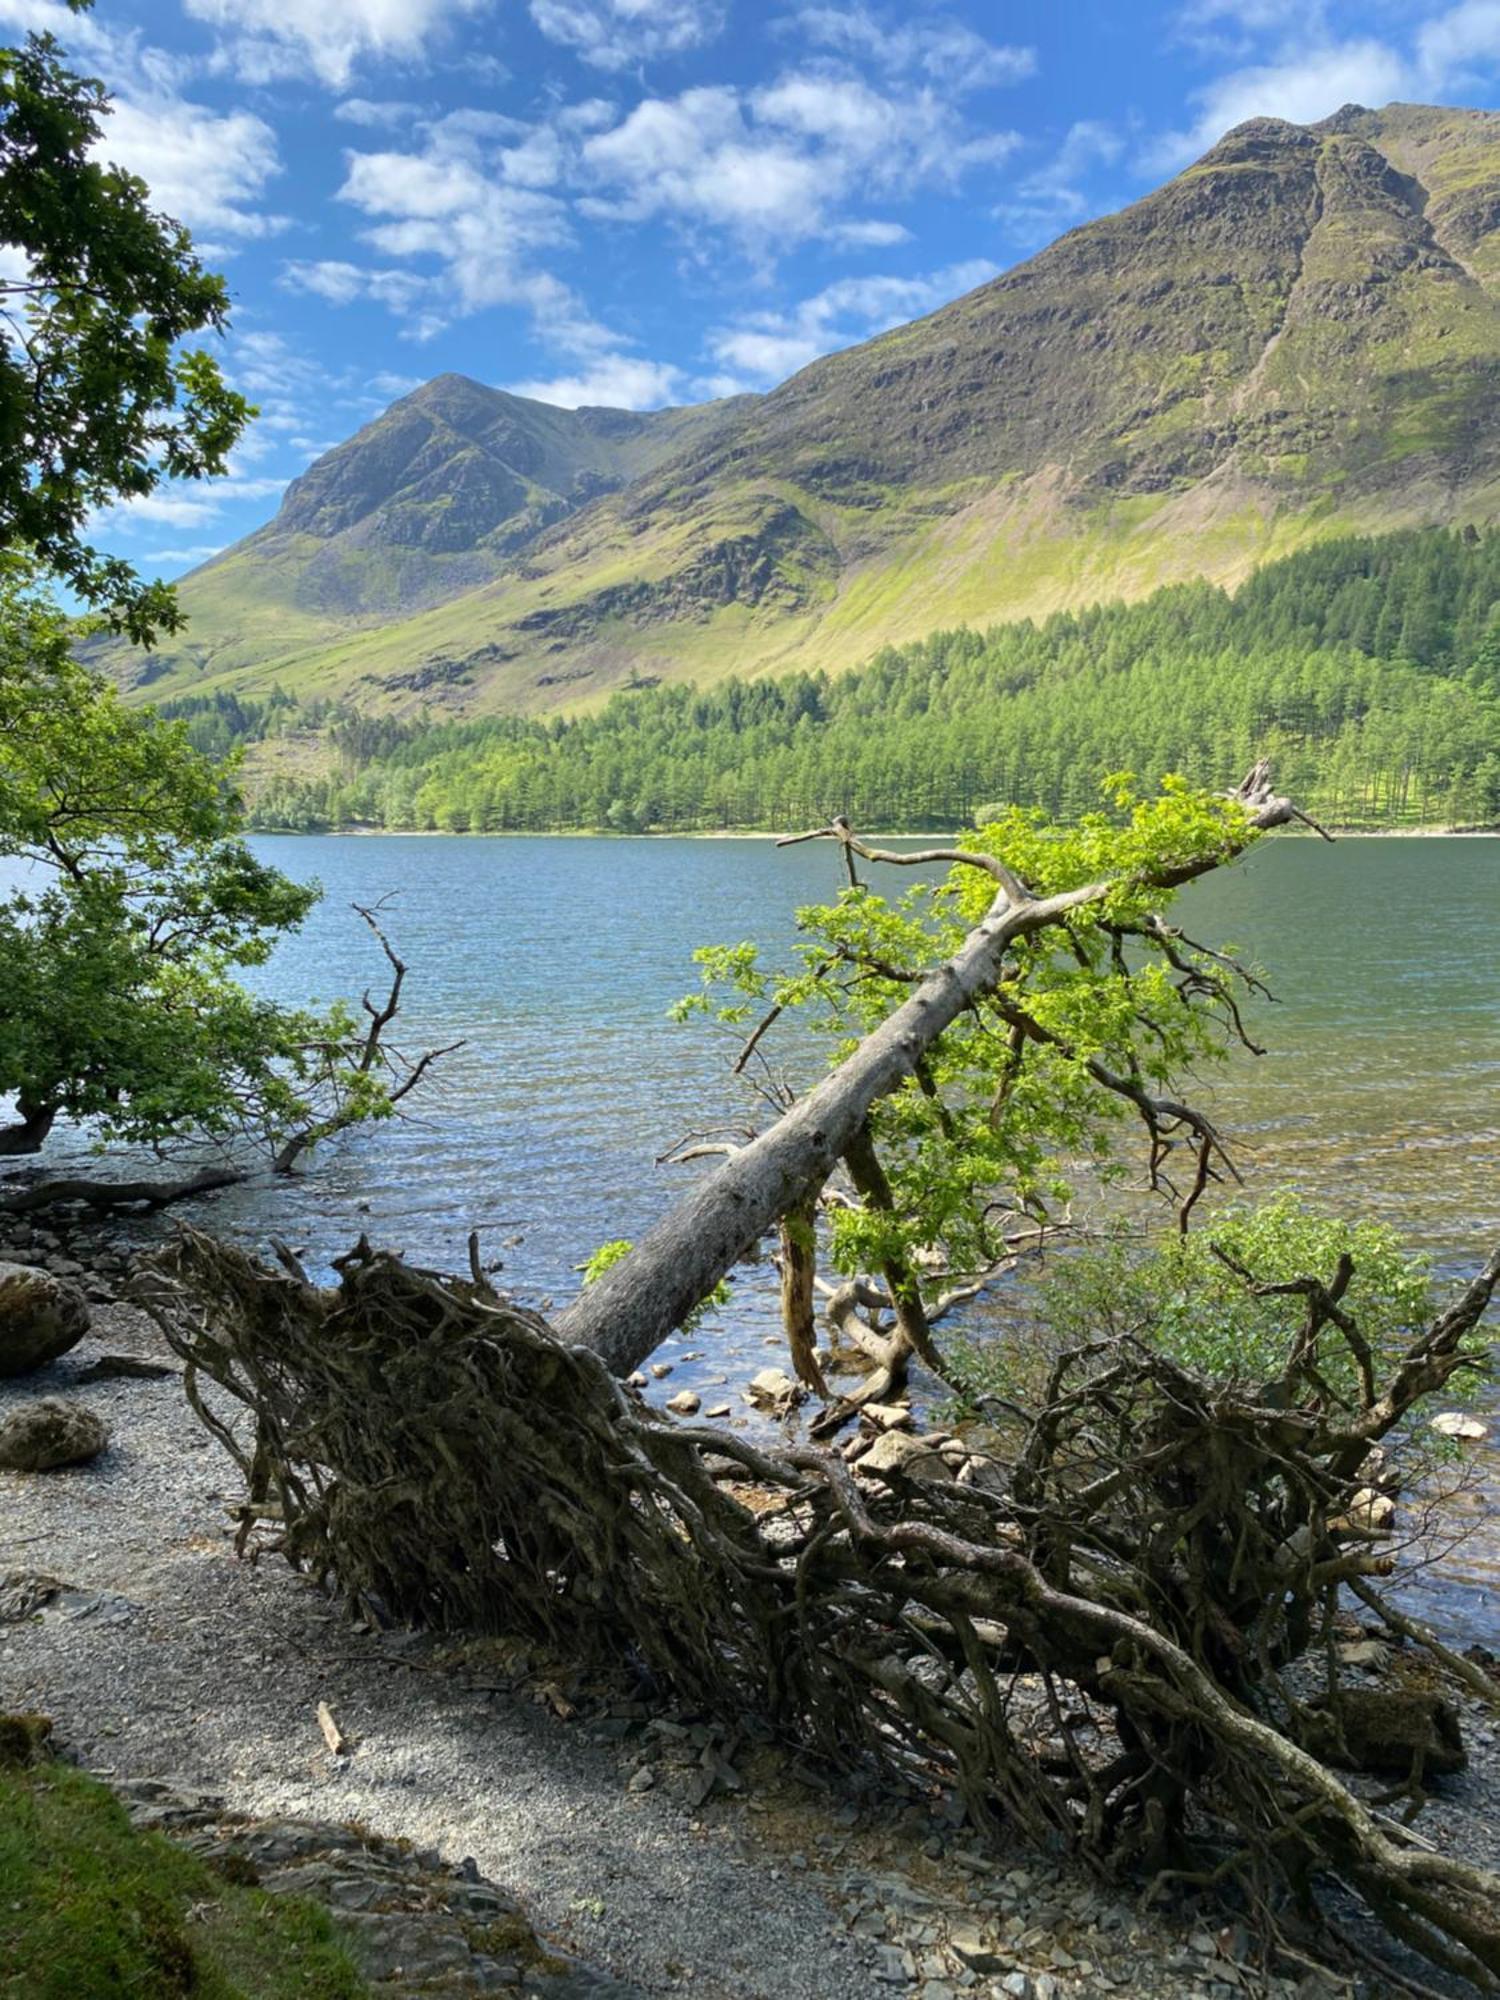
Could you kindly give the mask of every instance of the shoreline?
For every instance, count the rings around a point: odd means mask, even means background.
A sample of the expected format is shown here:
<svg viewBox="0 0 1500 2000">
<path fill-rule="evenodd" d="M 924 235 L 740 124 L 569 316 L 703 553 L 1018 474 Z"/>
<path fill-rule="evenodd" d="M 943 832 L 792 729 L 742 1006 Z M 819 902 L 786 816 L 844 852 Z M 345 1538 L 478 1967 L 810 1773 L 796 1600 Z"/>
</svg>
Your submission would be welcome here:
<svg viewBox="0 0 1500 2000">
<path fill-rule="evenodd" d="M 658 842 L 668 840 L 737 841 L 780 841 L 788 834 L 765 829 L 661 829 L 633 832 L 586 828 L 469 830 L 362 826 L 299 829 L 262 827 L 251 824 L 244 831 L 257 838 L 353 838 L 514 840 L 519 839 L 579 839 Z M 1326 830 L 1334 840 L 1500 839 L 1500 826 L 1484 827 L 1426 826 L 1391 828 L 1330 826 Z M 876 828 L 860 834 L 862 840 L 952 842 L 968 837 L 976 829 L 883 830 Z M 1279 838 L 1316 839 L 1322 837 L 1311 829 L 1295 826 L 1277 830 Z"/>
</svg>

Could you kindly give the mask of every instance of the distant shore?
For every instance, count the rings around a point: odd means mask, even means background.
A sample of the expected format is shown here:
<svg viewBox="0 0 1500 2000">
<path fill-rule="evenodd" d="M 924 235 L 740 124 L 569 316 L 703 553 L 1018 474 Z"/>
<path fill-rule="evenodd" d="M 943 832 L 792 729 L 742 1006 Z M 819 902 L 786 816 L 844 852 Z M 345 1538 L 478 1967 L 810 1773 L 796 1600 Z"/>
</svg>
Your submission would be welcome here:
<svg viewBox="0 0 1500 2000">
<path fill-rule="evenodd" d="M 400 829 L 370 826 L 313 829 L 266 828 L 251 825 L 247 831 L 258 837 L 277 837 L 441 839 L 458 838 L 498 839 L 543 838 L 659 841 L 665 839 L 773 841 L 785 838 L 790 830 L 722 829 L 626 831 L 592 828 L 463 830 L 447 829 Z M 1365 839 L 1500 838 L 1500 826 L 1478 827 L 1430 826 L 1391 828 L 1369 827 L 1346 828 L 1333 825 L 1326 830 L 1336 840 Z M 858 837 L 864 840 L 906 840 L 951 843 L 973 834 L 974 828 L 934 830 L 862 830 Z M 1294 838 L 1315 839 L 1321 836 L 1312 829 L 1293 826 L 1282 831 Z"/>
</svg>

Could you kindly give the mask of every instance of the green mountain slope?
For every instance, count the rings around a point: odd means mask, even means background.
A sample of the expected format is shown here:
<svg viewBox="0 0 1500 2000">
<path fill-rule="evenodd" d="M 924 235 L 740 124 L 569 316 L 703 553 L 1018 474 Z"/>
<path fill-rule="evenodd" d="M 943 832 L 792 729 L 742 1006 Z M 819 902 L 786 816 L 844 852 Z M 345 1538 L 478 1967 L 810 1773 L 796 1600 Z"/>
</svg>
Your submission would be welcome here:
<svg viewBox="0 0 1500 2000">
<path fill-rule="evenodd" d="M 1490 519 L 1500 483 L 1500 114 L 1393 105 L 1380 113 L 1350 108 L 1315 128 L 1253 120 L 1143 202 L 1068 234 L 1039 256 L 928 318 L 810 366 L 769 396 L 640 420 L 553 412 L 443 377 L 316 466 L 293 488 L 277 521 L 184 583 L 189 643 L 146 668 L 162 694 L 283 686 L 377 710 L 479 713 L 590 703 L 622 683 L 851 665 L 876 647 L 959 622 L 1049 612 L 1200 575 L 1226 582 L 1310 540 L 1386 528 Z M 466 413 L 442 453 L 414 438 L 439 390 L 445 402 L 503 401 L 491 429 Z"/>
<path fill-rule="evenodd" d="M 710 691 L 669 685 L 616 694 L 597 712 L 570 719 L 503 716 L 436 725 L 346 713 L 327 727 L 322 770 L 306 771 L 307 718 L 288 704 L 251 710 L 231 696 L 188 697 L 180 707 L 195 740 L 206 750 L 252 743 L 247 775 L 257 823 L 278 828 L 359 824 L 486 831 L 597 827 L 674 830 L 814 824 L 841 810 L 865 830 L 963 824 L 984 804 L 1032 804 L 1067 819 L 1098 806 L 1102 774 L 1125 768 L 1150 785 L 1170 771 L 1227 787 L 1264 754 L 1301 805 L 1343 826 L 1500 822 L 1500 534 L 1464 529 L 1325 542 L 1262 568 L 1233 595 L 1203 581 L 1166 587 L 1142 600 L 989 629 L 950 631 L 882 652 L 853 672 L 727 680 Z"/>
</svg>

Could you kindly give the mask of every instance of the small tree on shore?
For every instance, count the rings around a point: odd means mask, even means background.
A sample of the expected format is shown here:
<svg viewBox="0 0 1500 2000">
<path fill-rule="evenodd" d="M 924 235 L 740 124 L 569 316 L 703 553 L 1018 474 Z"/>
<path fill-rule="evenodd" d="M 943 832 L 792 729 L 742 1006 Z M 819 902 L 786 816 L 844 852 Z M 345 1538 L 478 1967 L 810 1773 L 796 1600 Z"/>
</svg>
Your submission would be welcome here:
<svg viewBox="0 0 1500 2000">
<path fill-rule="evenodd" d="M 252 410 L 190 336 L 224 331 L 228 304 L 224 280 L 204 269 L 184 228 L 153 210 L 144 183 L 97 157 L 109 144 L 104 87 L 67 69 L 52 38 L 36 35 L 0 53 L 0 244 L 9 252 L 0 281 L 0 856 L 21 864 L 19 883 L 0 893 L 0 1096 L 14 1100 L 15 1121 L 0 1131 L 0 1155 L 38 1152 L 61 1116 L 88 1122 L 100 1138 L 162 1145 L 184 1138 L 256 1143 L 285 1169 L 318 1140 L 364 1117 L 384 1115 L 427 1068 L 392 1057 L 383 1036 L 398 1007 L 404 970 L 367 911 L 392 970 L 386 1001 L 317 1013 L 280 1007 L 247 992 L 234 975 L 266 961 L 278 938 L 301 923 L 319 896 L 256 859 L 240 840 L 241 810 L 229 771 L 192 750 L 184 729 L 124 705 L 112 685 L 76 664 L 73 648 L 90 627 L 66 617 L 46 592 L 57 582 L 95 609 L 93 621 L 144 643 L 181 622 L 173 591 L 86 542 L 89 517 L 112 502 L 143 497 L 164 480 L 221 474 Z M 203 1184 L 202 1175 L 144 1192 L 161 1199 Z M 31 1190 L 0 1204 L 36 1203 Z"/>
</svg>

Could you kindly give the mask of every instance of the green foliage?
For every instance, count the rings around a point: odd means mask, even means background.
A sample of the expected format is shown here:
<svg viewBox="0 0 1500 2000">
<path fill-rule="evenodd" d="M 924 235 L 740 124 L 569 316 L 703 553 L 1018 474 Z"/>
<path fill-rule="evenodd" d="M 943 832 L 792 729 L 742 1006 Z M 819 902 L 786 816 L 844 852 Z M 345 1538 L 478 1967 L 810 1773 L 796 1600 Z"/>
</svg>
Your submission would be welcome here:
<svg viewBox="0 0 1500 2000">
<path fill-rule="evenodd" d="M 1014 1396 L 1037 1390 L 1056 1354 L 1101 1340 L 1133 1339 L 1214 1380 L 1254 1389 L 1273 1382 L 1284 1369 L 1305 1322 L 1306 1300 L 1297 1296 L 1258 1295 L 1216 1252 L 1221 1250 L 1259 1285 L 1278 1285 L 1309 1277 L 1330 1283 L 1343 1255 L 1351 1258 L 1354 1273 L 1342 1302 L 1372 1350 L 1378 1374 L 1394 1362 L 1431 1320 L 1436 1306 L 1429 1262 L 1404 1251 L 1396 1231 L 1374 1221 L 1351 1221 L 1310 1213 L 1302 1197 L 1285 1192 L 1261 1205 L 1228 1208 L 1190 1235 L 1143 1239 L 1138 1232 L 1123 1232 L 1099 1247 L 1061 1248 L 1024 1296 L 1023 1311 L 1004 1332 L 954 1342 L 948 1355 L 962 1400 L 976 1406 L 987 1396 Z M 1330 1324 L 1319 1337 L 1318 1370 L 1334 1394 L 1357 1401 L 1358 1375 L 1353 1356 L 1338 1329 Z M 1475 1367 L 1454 1377 L 1443 1393 L 1449 1404 L 1472 1396 L 1486 1366 L 1489 1342 L 1478 1337 L 1470 1345 Z M 1445 1456 L 1442 1445 L 1422 1438 L 1423 1450 L 1431 1457 Z"/>
<path fill-rule="evenodd" d="M 274 1145 L 307 1121 L 311 1105 L 334 1098 L 354 1116 L 379 1116 L 388 1106 L 379 1080 L 358 1072 L 356 1023 L 341 1006 L 321 1015 L 279 1007 L 247 993 L 234 974 L 264 962 L 281 936 L 301 924 L 319 894 L 258 861 L 239 838 L 240 806 L 224 770 L 190 747 L 184 725 L 125 708 L 114 689 L 80 668 L 71 657 L 72 627 L 12 559 L 0 579 L 0 855 L 27 863 L 21 886 L 0 902 L 0 1095 L 14 1097 L 31 1135 L 21 1150 L 35 1150 L 60 1114 L 93 1123 L 100 1138 L 158 1143 L 194 1135 Z"/>
<path fill-rule="evenodd" d="M 0 49 L 0 243 L 19 255 L 20 271 L 0 280 L 0 541 L 28 549 L 116 628 L 143 642 L 179 623 L 172 591 L 160 582 L 142 583 L 124 561 L 99 554 L 84 540 L 89 514 L 112 501 L 148 495 L 162 480 L 217 474 L 252 412 L 242 397 L 227 388 L 211 355 L 180 344 L 194 333 L 224 329 L 228 301 L 223 279 L 203 269 L 182 226 L 152 211 L 144 183 L 96 156 L 108 146 L 108 99 L 101 85 L 67 70 L 51 37 L 31 35 L 23 46 Z"/>
<path fill-rule="evenodd" d="M 599 1246 L 581 1268 L 584 1285 L 589 1286 L 630 1253 L 634 1246 L 629 1239 L 613 1239 Z M 709 1294 L 683 1318 L 679 1331 L 692 1335 L 709 1313 L 727 1304 L 732 1293 L 728 1279 L 720 1279 Z"/>
<path fill-rule="evenodd" d="M 612 1239 L 597 1247 L 581 1268 L 583 1281 L 586 1286 L 595 1282 L 606 1272 L 628 1255 L 634 1244 L 628 1239 Z"/>
<path fill-rule="evenodd" d="M 843 1272 L 934 1264 L 949 1276 L 982 1272 L 1005 1254 L 1007 1229 L 1019 1215 L 1043 1221 L 1066 1199 L 1078 1171 L 1105 1183 L 1121 1178 L 1138 1148 L 1121 1145 L 1122 1127 L 1140 1116 L 1139 1096 L 1170 1091 L 1174 1076 L 1221 1058 L 1233 1026 L 1231 976 L 1225 965 L 1169 931 L 1157 931 L 1182 870 L 1208 855 L 1227 859 L 1255 838 L 1240 807 L 1169 779 L 1150 796 L 1115 778 L 1112 811 L 1089 814 L 1070 830 L 1050 826 L 1038 812 L 1011 811 L 965 845 L 996 857 L 1041 895 L 1113 879 L 1111 894 L 1074 912 L 1061 929 L 1015 940 L 1002 982 L 974 1002 L 927 1050 L 915 1073 L 872 1108 L 869 1125 L 890 1184 L 891 1202 L 835 1208 L 830 1225 L 831 1261 Z M 846 889 L 835 904 L 800 909 L 797 963 L 770 969 L 750 942 L 697 952 L 701 990 L 677 1004 L 678 1019 L 706 1015 L 736 1026 L 773 1008 L 828 1044 L 833 1064 L 904 1002 L 915 979 L 952 956 L 995 896 L 995 880 L 983 869 L 958 865 L 943 882 L 918 885 L 892 904 L 866 886 Z M 1183 1129 L 1171 1148 L 1171 1171 L 1192 1180 L 1189 1134 Z"/>
<path fill-rule="evenodd" d="M 707 692 L 676 685 L 618 694 L 599 714 L 549 722 L 511 717 L 435 725 L 338 714 L 327 729 L 333 774 L 317 779 L 273 775 L 257 784 L 255 818 L 267 826 L 377 825 L 471 831 L 588 827 L 657 830 L 813 824 L 840 810 L 865 830 L 955 826 L 1018 803 L 1067 819 L 1091 810 L 1101 775 L 1124 765 L 1149 784 L 1175 769 L 1206 785 L 1232 785 L 1261 754 L 1273 757 L 1279 781 L 1307 810 L 1341 824 L 1488 823 L 1500 819 L 1500 535 L 1432 531 L 1330 543 L 1265 567 L 1232 596 L 1205 583 L 1173 586 L 1140 601 L 980 631 L 958 630 L 882 652 L 857 672 L 726 682 Z"/>
<path fill-rule="evenodd" d="M 84 2000 L 84 1996 L 199 1996 L 199 2000 L 360 2000 L 368 1991 L 334 1936 L 327 1913 L 309 1902 L 232 1883 L 159 1834 L 134 1832 L 120 1804 L 98 1783 L 58 1763 L 29 1770 L 0 1769 L 0 1992 L 32 2000 Z"/>
</svg>

